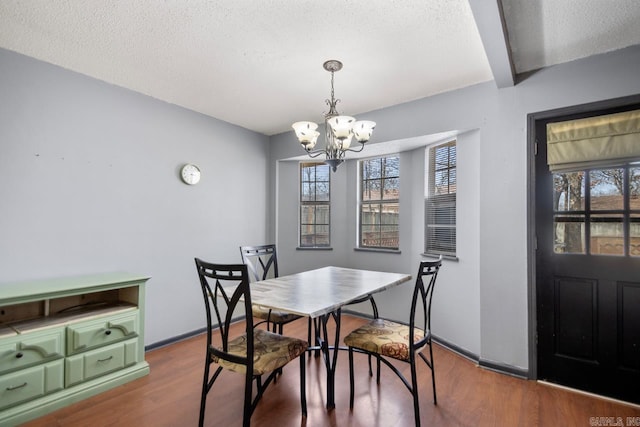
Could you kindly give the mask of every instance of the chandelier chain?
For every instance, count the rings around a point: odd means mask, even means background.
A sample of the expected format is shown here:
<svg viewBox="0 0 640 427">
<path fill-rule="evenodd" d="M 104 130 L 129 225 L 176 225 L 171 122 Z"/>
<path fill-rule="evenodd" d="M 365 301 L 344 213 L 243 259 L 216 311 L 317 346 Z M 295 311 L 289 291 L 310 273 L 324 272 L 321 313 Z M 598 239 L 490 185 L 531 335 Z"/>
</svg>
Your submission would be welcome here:
<svg viewBox="0 0 640 427">
<path fill-rule="evenodd" d="M 331 102 L 334 103 L 334 71 L 331 71 Z"/>
</svg>

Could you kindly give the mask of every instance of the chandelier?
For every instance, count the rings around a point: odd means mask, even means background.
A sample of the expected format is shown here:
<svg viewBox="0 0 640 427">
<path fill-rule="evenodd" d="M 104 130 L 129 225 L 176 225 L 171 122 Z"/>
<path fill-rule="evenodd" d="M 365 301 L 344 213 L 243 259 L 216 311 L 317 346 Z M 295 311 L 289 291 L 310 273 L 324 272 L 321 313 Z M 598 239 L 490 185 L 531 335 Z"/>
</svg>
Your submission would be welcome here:
<svg viewBox="0 0 640 427">
<path fill-rule="evenodd" d="M 334 98 L 334 73 L 342 69 L 343 65 L 339 60 L 327 60 L 322 67 L 331 74 L 331 98 L 324 101 L 329 107 L 329 111 L 324 114 L 325 130 L 325 147 L 320 149 L 314 149 L 320 132 L 316 131 L 318 124 L 307 121 L 296 122 L 292 126 L 300 143 L 310 157 L 315 158 L 322 154 L 326 156 L 325 162 L 335 171 L 342 162 L 347 151 L 358 152 L 362 151 L 366 142 L 370 139 L 376 123 L 372 121 L 358 121 L 353 117 L 339 115 L 335 105 L 341 100 Z M 360 145 L 359 149 L 350 148 L 353 137 Z"/>
</svg>

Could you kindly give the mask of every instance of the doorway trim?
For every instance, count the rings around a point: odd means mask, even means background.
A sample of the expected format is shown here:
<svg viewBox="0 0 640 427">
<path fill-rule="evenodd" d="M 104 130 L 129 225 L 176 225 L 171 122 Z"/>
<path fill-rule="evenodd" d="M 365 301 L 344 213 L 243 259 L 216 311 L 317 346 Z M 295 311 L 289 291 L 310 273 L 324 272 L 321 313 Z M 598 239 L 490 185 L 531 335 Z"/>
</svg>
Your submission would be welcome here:
<svg viewBox="0 0 640 427">
<path fill-rule="evenodd" d="M 537 357 L 537 296 L 536 253 L 537 243 L 535 217 L 535 186 L 536 179 L 535 166 L 538 138 L 535 131 L 537 122 L 570 115 L 588 114 L 596 111 L 617 108 L 624 108 L 635 104 L 640 105 L 640 94 L 626 96 L 565 107 L 527 114 L 527 261 L 528 325 L 528 360 L 529 364 L 528 379 L 538 380 Z"/>
</svg>

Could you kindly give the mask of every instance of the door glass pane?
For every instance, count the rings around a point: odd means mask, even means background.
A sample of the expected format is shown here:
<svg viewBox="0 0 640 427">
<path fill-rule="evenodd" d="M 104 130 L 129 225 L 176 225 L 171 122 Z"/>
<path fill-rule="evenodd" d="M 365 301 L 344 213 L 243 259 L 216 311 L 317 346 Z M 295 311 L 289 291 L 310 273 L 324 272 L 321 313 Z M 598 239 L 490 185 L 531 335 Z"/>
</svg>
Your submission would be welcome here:
<svg viewBox="0 0 640 427">
<path fill-rule="evenodd" d="M 624 243 L 623 220 L 622 215 L 592 215 L 590 222 L 590 253 L 596 255 L 624 255 Z"/>
<path fill-rule="evenodd" d="M 630 198 L 629 203 L 631 212 L 630 215 L 630 243 L 629 254 L 632 256 L 640 256 L 640 167 L 633 167 L 629 169 L 629 196 Z"/>
<path fill-rule="evenodd" d="M 554 215 L 554 253 L 574 253 L 585 254 L 585 219 L 584 215 Z"/>
<path fill-rule="evenodd" d="M 629 173 L 629 183 L 630 205 L 630 209 L 640 211 L 640 167 L 636 167 L 634 168 L 630 168 Z"/>
<path fill-rule="evenodd" d="M 623 200 L 624 178 L 624 169 L 620 168 L 614 168 L 612 169 L 603 169 L 590 171 L 590 182 L 591 210 L 622 210 L 624 207 Z"/>
<path fill-rule="evenodd" d="M 640 213 L 635 214 L 631 214 L 630 222 L 630 243 L 629 254 L 632 256 L 640 256 Z"/>
<path fill-rule="evenodd" d="M 554 211 L 580 211 L 585 209 L 585 194 L 584 171 L 575 172 L 553 173 L 554 197 Z"/>
</svg>

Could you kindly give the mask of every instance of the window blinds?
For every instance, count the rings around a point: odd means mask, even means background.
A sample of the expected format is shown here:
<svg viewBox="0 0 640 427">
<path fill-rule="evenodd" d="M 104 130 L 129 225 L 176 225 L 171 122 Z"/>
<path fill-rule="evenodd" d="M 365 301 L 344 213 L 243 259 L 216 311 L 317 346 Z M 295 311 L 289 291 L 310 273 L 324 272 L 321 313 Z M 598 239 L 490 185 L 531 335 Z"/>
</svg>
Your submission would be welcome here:
<svg viewBox="0 0 640 427">
<path fill-rule="evenodd" d="M 456 140 L 431 148 L 428 151 L 429 178 L 428 185 L 428 194 L 425 200 L 425 252 L 455 256 L 456 252 L 456 205 L 457 177 Z"/>
<path fill-rule="evenodd" d="M 633 160 L 640 158 L 640 110 L 625 112 L 562 122 L 552 123 L 547 124 L 547 162 L 551 171 L 577 169 Z"/>
</svg>

